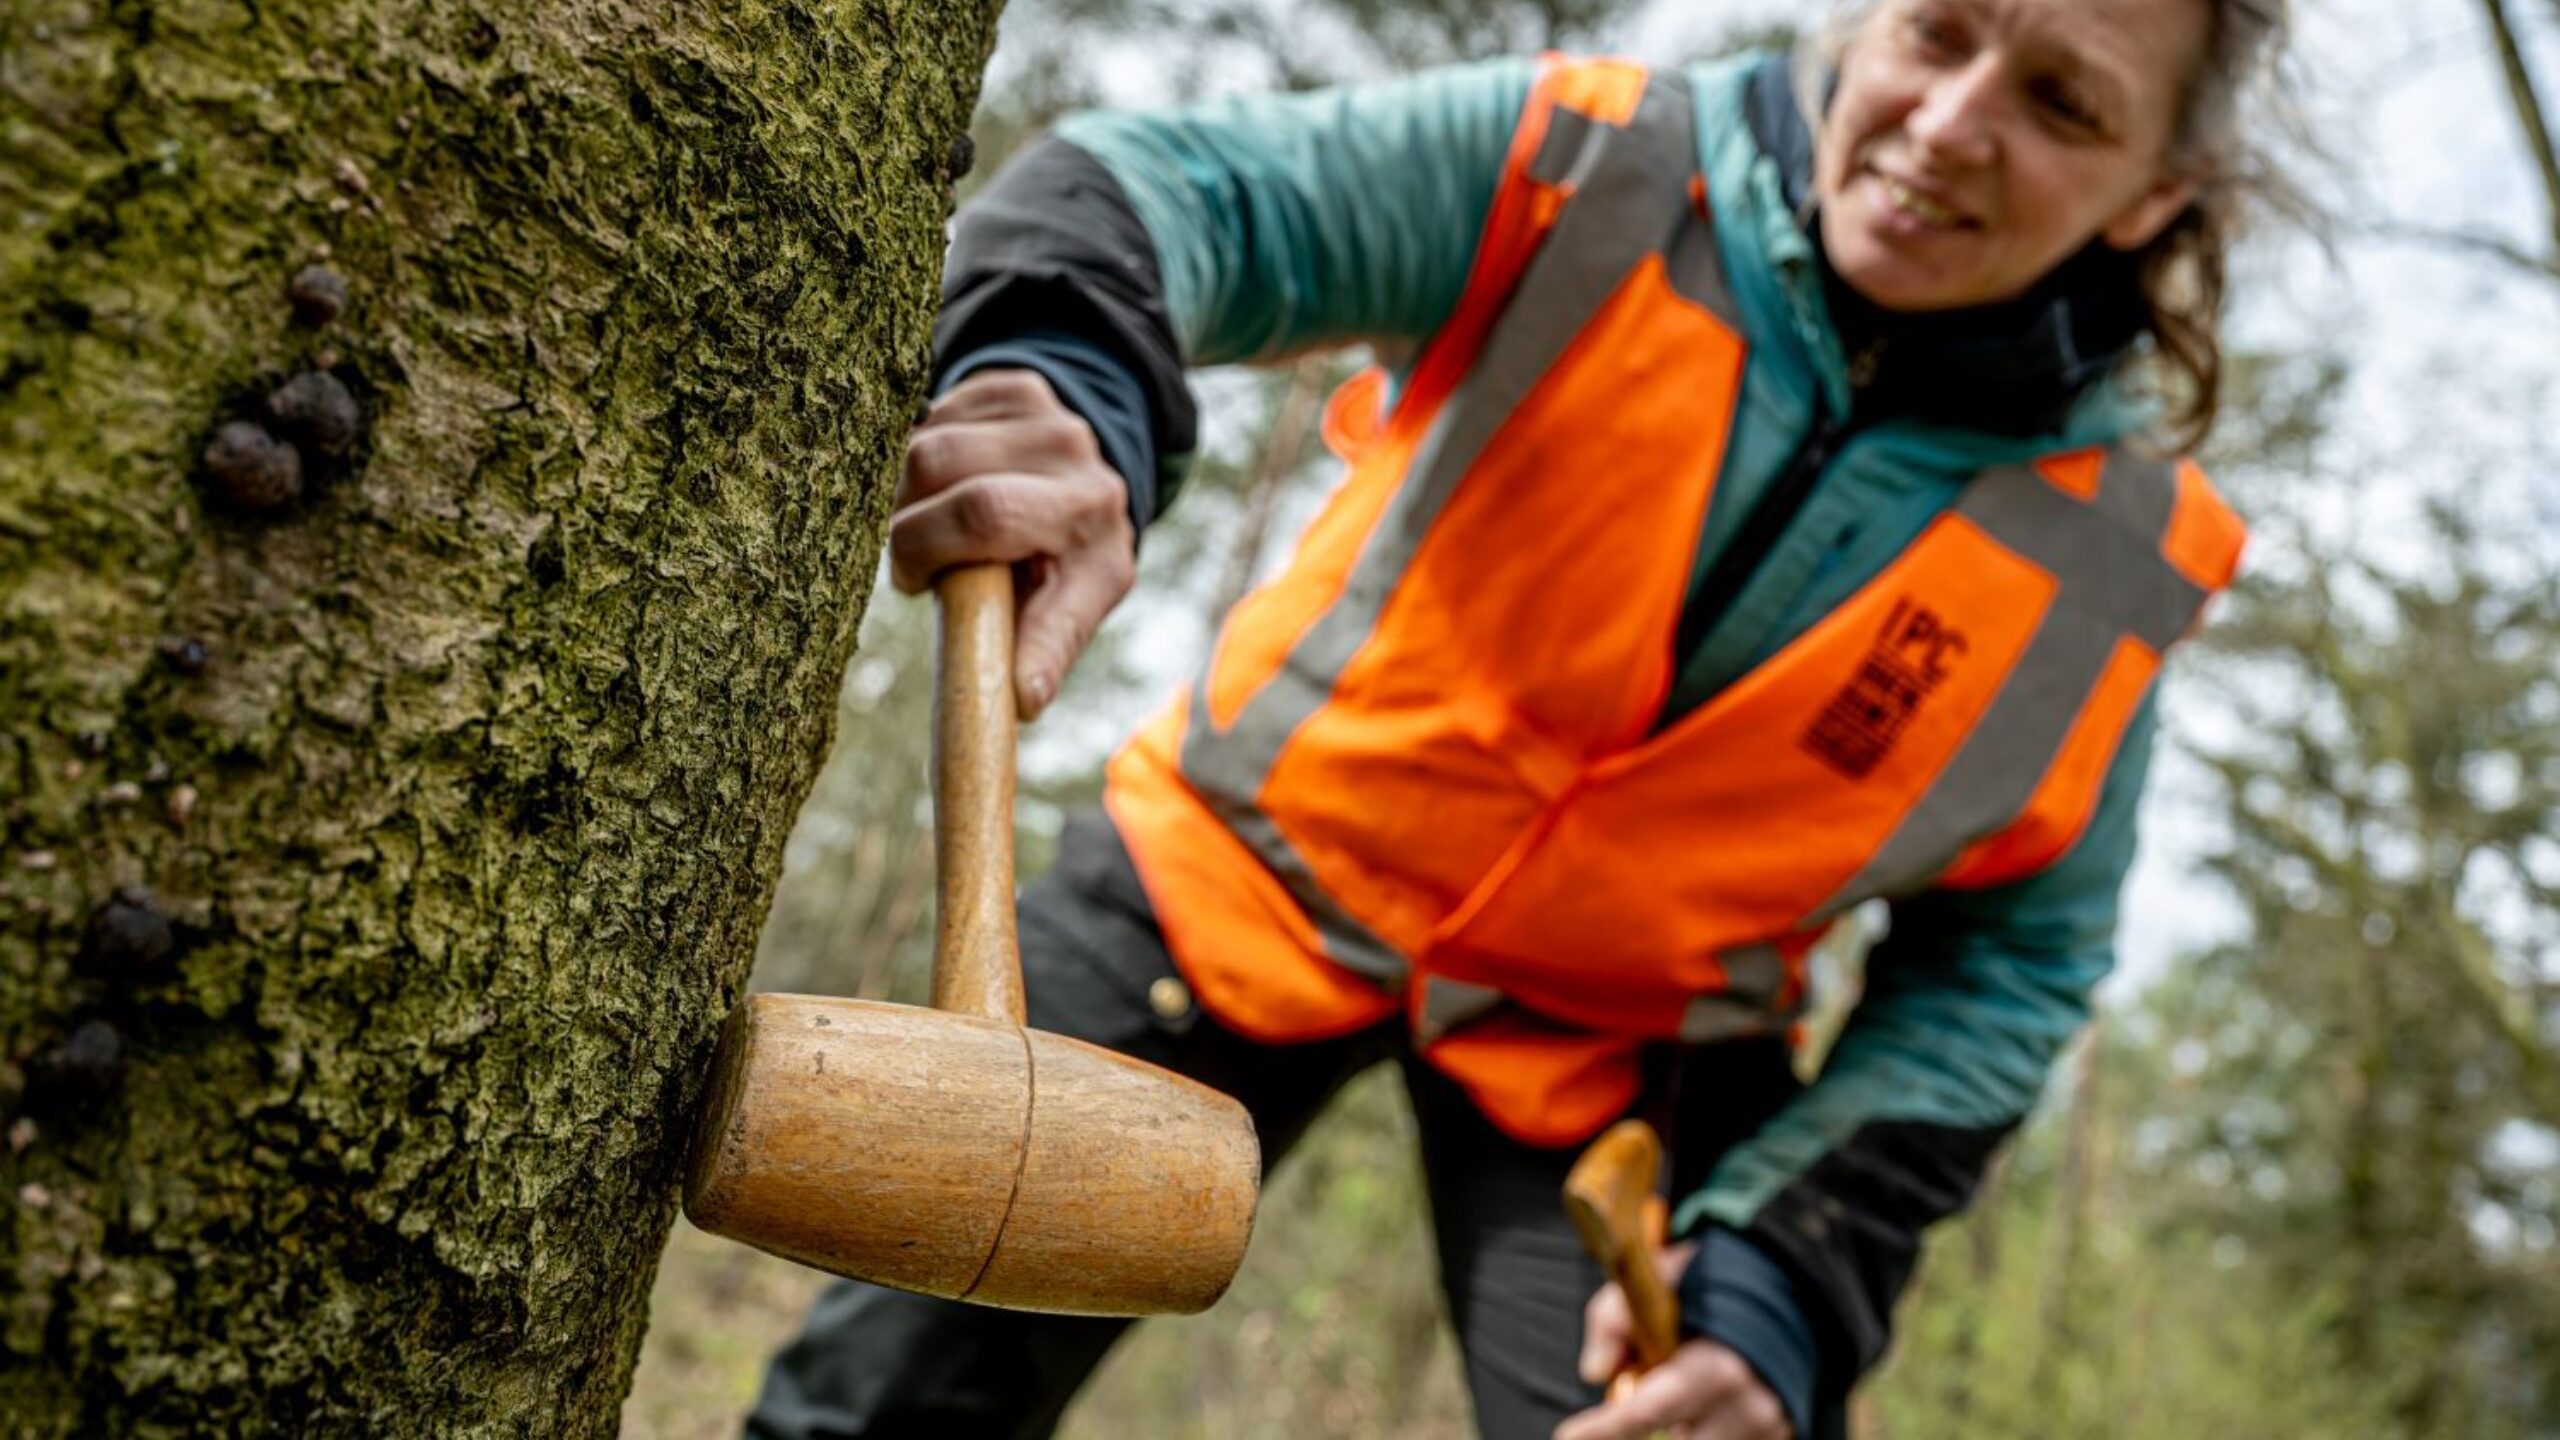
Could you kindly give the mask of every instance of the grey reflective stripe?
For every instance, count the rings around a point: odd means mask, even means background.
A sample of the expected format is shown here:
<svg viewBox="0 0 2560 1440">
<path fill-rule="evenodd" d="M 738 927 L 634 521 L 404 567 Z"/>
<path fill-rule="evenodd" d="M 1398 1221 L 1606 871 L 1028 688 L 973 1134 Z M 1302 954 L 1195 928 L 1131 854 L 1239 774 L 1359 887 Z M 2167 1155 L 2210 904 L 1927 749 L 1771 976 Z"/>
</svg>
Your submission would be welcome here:
<svg viewBox="0 0 2560 1440">
<path fill-rule="evenodd" d="M 2121 637 L 2130 633 L 2158 652 L 2179 637 L 2207 596 L 2173 569 L 2159 551 L 2175 496 L 2174 473 L 2166 465 L 2110 454 L 2095 502 L 2084 503 L 2056 490 L 2029 465 L 1998 466 L 1971 481 L 1955 509 L 2007 548 L 2045 569 L 2060 582 L 2054 602 L 1986 712 L 1894 832 L 1860 870 L 1814 913 L 1823 922 L 1869 898 L 1915 894 L 1975 840 L 1993 833 L 2024 810 L 2080 714 Z"/>
<path fill-rule="evenodd" d="M 1709 1043 L 1743 1036 L 1769 1034 L 1792 1022 L 1801 1011 L 1800 1003 L 1779 1008 L 1774 990 L 1764 996 L 1722 992 L 1694 995 L 1685 1004 L 1675 1037 L 1687 1043 Z M 1429 1044 L 1512 1003 L 1500 990 L 1430 975 L 1425 979 L 1424 1004 L 1410 1019 L 1417 1044 Z"/>
<path fill-rule="evenodd" d="M 1768 1005 L 1748 1002 L 1731 995 L 1715 993 L 1694 996 L 1685 1007 L 1677 1038 L 1688 1043 L 1709 1043 L 1746 1036 L 1770 1033 L 1791 1022 L 1796 1012 L 1792 1008 L 1782 1014 Z"/>
<path fill-rule="evenodd" d="M 1317 882 L 1304 859 L 1270 819 L 1256 807 L 1202 791 L 1204 797 L 1234 835 L 1283 883 L 1319 934 L 1326 954 L 1334 963 L 1391 991 L 1400 990 L 1406 982 L 1410 966 L 1399 952 L 1339 906 Z"/>
<path fill-rule="evenodd" d="M 1557 106 L 1551 109 L 1539 148 L 1524 168 L 1527 178 L 1544 185 L 1554 186 L 1564 184 L 1595 149 L 1592 143 L 1601 123 L 1573 110 Z"/>
<path fill-rule="evenodd" d="M 1667 251 L 1666 268 L 1673 291 L 1708 311 L 1738 337 L 1743 329 L 1737 305 L 1732 299 L 1711 219 L 1693 209 Z"/>
<path fill-rule="evenodd" d="M 1406 960 L 1397 950 L 1344 910 L 1323 889 L 1302 856 L 1256 803 L 1269 761 L 1214 728 L 1205 698 L 1208 681 L 1205 675 L 1193 685 L 1181 756 L 1181 769 L 1194 790 L 1232 834 L 1284 885 L 1317 931 L 1327 956 L 1335 963 L 1389 991 L 1401 990 L 1410 971 Z"/>
<path fill-rule="evenodd" d="M 2084 503 L 2056 489 L 2028 466 L 1999 467 L 1970 484 L 1957 509 L 1997 540 L 2059 578 L 2067 601 L 2103 614 L 2121 632 L 2130 633 L 2159 651 L 2175 642 L 2203 604 L 2207 594 L 2176 571 L 2161 552 L 2176 495 L 2174 468 L 2166 463 L 2112 453 L 2107 457 L 2096 500 Z"/>
<path fill-rule="evenodd" d="M 1765 1007 L 1774 1003 L 1789 979 L 1785 959 L 1775 945 L 1766 942 L 1733 948 L 1720 953 L 1717 957 L 1727 977 L 1724 993 L 1742 999 L 1752 1000 Z"/>
<path fill-rule="evenodd" d="M 1663 208 L 1662 166 L 1648 153 L 1672 138 L 1687 140 L 1689 108 L 1685 86 L 1659 80 L 1648 86 L 1631 131 L 1618 143 L 1598 145 L 1604 159 L 1565 209 L 1491 332 L 1469 376 L 1442 406 L 1400 486 L 1366 539 L 1337 600 L 1310 627 L 1270 681 L 1246 703 L 1230 733 L 1217 737 L 1218 748 L 1241 747 L 1246 753 L 1222 757 L 1243 794 L 1253 794 L 1289 736 L 1328 698 L 1351 657 L 1367 642 L 1391 594 L 1447 500 L 1495 433 L 1635 263 L 1653 251 L 1650 236 L 1669 233 L 1658 212 Z M 1204 742 L 1212 732 L 1195 723 L 1190 739 Z M 1184 769 L 1192 770 L 1192 745 L 1186 744 Z M 1195 704 L 1193 720 L 1205 720 L 1205 708 Z M 1614 133 L 1595 124 L 1595 137 Z"/>
<path fill-rule="evenodd" d="M 1490 987 L 1431 974 L 1425 978 L 1421 1005 L 1410 1019 L 1416 1042 L 1426 1044 L 1436 1040 L 1452 1029 L 1481 1018 L 1506 1002 L 1502 992 Z"/>
<path fill-rule="evenodd" d="M 1727 976 L 1725 990 L 1694 996 L 1685 1008 L 1678 1037 L 1689 1043 L 1704 1043 L 1773 1031 L 1790 1022 L 1801 1009 L 1801 998 L 1782 1009 L 1778 1002 L 1789 980 L 1787 963 L 1775 944 L 1764 942 L 1735 947 L 1719 953 L 1717 957 Z"/>
<path fill-rule="evenodd" d="M 1231 728 L 1217 729 L 1207 706 L 1208 673 L 1194 686 L 1180 760 L 1185 778 L 1303 905 L 1335 961 L 1392 989 L 1407 973 L 1403 957 L 1321 891 L 1304 861 L 1258 806 L 1260 792 L 1288 739 L 1329 699 L 1345 668 L 1372 635 L 1386 604 L 1446 503 L 1503 423 L 1637 264 L 1676 236 L 1691 210 L 1684 185 L 1696 153 L 1690 93 L 1684 78 L 1666 75 L 1651 78 L 1626 129 L 1555 111 L 1537 163 L 1561 168 L 1576 187 L 1491 329 L 1466 378 L 1444 403 L 1394 495 L 1365 540 L 1338 597 L 1309 627 L 1269 680 L 1245 702 Z"/>
</svg>

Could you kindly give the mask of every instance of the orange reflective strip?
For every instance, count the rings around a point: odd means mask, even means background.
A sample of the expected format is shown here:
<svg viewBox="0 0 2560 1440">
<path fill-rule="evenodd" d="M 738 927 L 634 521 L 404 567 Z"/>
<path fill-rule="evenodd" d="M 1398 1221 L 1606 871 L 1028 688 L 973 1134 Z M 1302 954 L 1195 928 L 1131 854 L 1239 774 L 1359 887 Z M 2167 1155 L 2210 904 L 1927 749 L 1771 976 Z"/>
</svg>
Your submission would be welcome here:
<svg viewBox="0 0 2560 1440">
<path fill-rule="evenodd" d="M 1423 539 L 1379 621 L 1380 641 L 1343 672 L 1344 693 L 1392 693 L 1412 667 L 1462 671 L 1497 701 L 1524 712 L 1524 746 L 1562 750 L 1576 769 L 1591 753 L 1630 745 L 1650 729 L 1670 681 L 1670 647 L 1699 529 L 1709 504 L 1744 369 L 1744 347 L 1722 323 L 1676 294 L 1659 254 L 1642 259 L 1573 337 L 1543 377 L 1502 418 L 1498 432 Z"/>
<path fill-rule="evenodd" d="M 1533 1146 L 1552 1148 L 1579 1143 L 1627 1112 L 1640 1092 L 1637 1038 L 1565 1030 L 1510 1009 L 1463 1028 L 1422 1049 L 1423 1056 L 1467 1092 L 1487 1118 L 1512 1138 Z"/>
<path fill-rule="evenodd" d="M 1801 1009 L 1810 997 L 1810 953 L 1833 929 L 1835 921 L 1826 923 L 1815 929 L 1782 937 L 1775 942 L 1786 965 L 1786 980 L 1773 1003 L 1773 1008 L 1783 1014 L 1791 1014 Z"/>
<path fill-rule="evenodd" d="M 2137 638 L 2120 637 L 2083 709 L 2020 817 L 2000 831 L 1966 848 L 1938 881 L 1952 890 L 1986 888 L 2027 876 L 2061 858 L 2079 840 L 2094 813 L 2103 784 L 2130 720 L 2159 670 L 2161 655 Z"/>
<path fill-rule="evenodd" d="M 1122 836 L 1175 963 L 1205 1008 L 1226 1026 L 1264 1042 L 1308 1040 L 1348 1033 L 1397 1013 L 1400 998 L 1322 959 L 1322 939 L 1277 879 L 1183 784 L 1175 767 L 1183 706 L 1163 714 L 1113 757 L 1106 771 L 1105 808 Z"/>
<path fill-rule="evenodd" d="M 2174 507 L 2160 550 L 2170 565 L 2193 584 L 2210 591 L 2225 588 L 2235 575 L 2246 538 L 2245 527 L 2194 462 L 2181 460 L 2176 471 L 2177 494 Z"/>
<path fill-rule="evenodd" d="M 1633 62 L 1571 59 L 1547 55 L 1507 152 L 1501 178 L 1458 303 L 1413 368 L 1399 412 L 1418 412 L 1421 424 L 1473 364 L 1485 331 L 1510 297 L 1513 284 L 1561 208 L 1564 191 L 1528 180 L 1527 171 L 1543 144 L 1554 108 L 1561 104 L 1595 120 L 1623 126 L 1634 115 L 1646 83 L 1646 70 Z"/>
<path fill-rule="evenodd" d="M 1516 967 L 1484 966 L 1482 955 L 1446 945 L 1426 953 L 1416 968 L 1427 970 L 1436 983 L 1452 982 L 1501 992 L 1541 1020 L 1586 1031 L 1633 1037 L 1672 1038 L 1681 1033 L 1693 1001 L 1713 990 L 1692 985 L 1685 970 L 1677 986 L 1658 973 L 1630 978 L 1604 977 L 1566 962 L 1557 964 L 1542 983 L 1523 982 Z M 1775 1017 L 1766 1000 L 1753 999 L 1745 1007 L 1765 1017 Z"/>
<path fill-rule="evenodd" d="M 1571 63 L 1559 62 L 1543 67 L 1512 137 L 1495 194 L 1458 304 L 1416 361 L 1398 408 L 1399 413 L 1432 411 L 1473 364 L 1485 332 L 1555 214 L 1554 190 L 1527 179 L 1528 168 L 1540 150 Z"/>
<path fill-rule="evenodd" d="M 2034 461 L 2034 469 L 2056 489 L 2085 502 L 2094 500 L 2098 494 L 2106 457 L 2104 448 L 2093 448 L 2045 456 Z"/>
<path fill-rule="evenodd" d="M 1647 69 L 1639 62 L 1620 58 L 1566 57 L 1550 52 L 1542 79 L 1552 86 L 1553 101 L 1592 119 L 1615 126 L 1626 126 L 1635 114 L 1647 80 Z"/>
<path fill-rule="evenodd" d="M 1330 451 L 1346 461 L 1355 461 L 1382 429 L 1387 376 L 1382 367 L 1371 365 L 1345 380 L 1328 398 L 1321 420 L 1321 434 Z"/>
<path fill-rule="evenodd" d="M 1586 98 L 1606 111 L 1623 102 L 1618 93 L 1631 83 L 1641 96 L 1642 68 L 1599 64 L 1610 75 L 1584 75 L 1595 63 L 1556 60 L 1543 68 L 1512 137 L 1503 172 L 1459 303 L 1417 360 L 1392 414 L 1376 422 L 1353 474 L 1318 515 L 1287 571 L 1237 605 L 1220 633 L 1204 697 L 1213 724 L 1226 729 L 1317 619 L 1336 601 L 1359 551 L 1409 469 L 1411 458 L 1436 414 L 1476 360 L 1486 331 L 1510 297 L 1515 283 L 1554 217 L 1556 190 L 1527 180 L 1526 171 L 1542 145 L 1555 106 L 1567 95 Z"/>
<path fill-rule="evenodd" d="M 1271 581 L 1251 592 L 1232 609 L 1219 635 L 1208 672 L 1206 700 L 1211 718 L 1222 729 L 1233 725 L 1240 711 L 1296 646 L 1302 635 L 1335 603 L 1366 539 L 1393 496 L 1419 436 L 1391 429 L 1370 446 L 1348 480 L 1329 499 L 1307 531 L 1291 564 Z"/>
<path fill-rule="evenodd" d="M 1653 983 L 1702 992 L 1717 979 L 1716 952 L 1790 931 L 1850 879 L 1891 836 L 1980 723 L 2050 608 L 2058 582 L 1958 515 L 1945 515 L 1872 582 L 1800 639 L 1698 711 L 1634 749 L 1602 759 L 1548 828 L 1519 841 L 1520 855 L 1495 871 L 1441 930 L 1435 969 L 1464 954 L 1467 976 L 1511 991 Z M 1631 857 L 1686 855 L 1726 834 L 1750 842 L 1716 846 L 1714 863 L 1642 866 Z"/>
<path fill-rule="evenodd" d="M 1321 887 L 1404 952 L 1412 955 L 1589 757 L 1631 744 L 1649 729 L 1670 680 L 1670 643 L 1697 533 L 1721 457 L 1720 430 L 1740 385 L 1743 347 L 1715 318 L 1676 295 L 1658 255 L 1642 262 L 1504 421 L 1490 449 L 1456 490 L 1399 576 L 1372 635 L 1342 669 L 1330 703 L 1310 714 L 1273 761 L 1264 792 Z M 1487 572 L 1489 556 L 1501 557 L 1502 578 Z"/>
</svg>

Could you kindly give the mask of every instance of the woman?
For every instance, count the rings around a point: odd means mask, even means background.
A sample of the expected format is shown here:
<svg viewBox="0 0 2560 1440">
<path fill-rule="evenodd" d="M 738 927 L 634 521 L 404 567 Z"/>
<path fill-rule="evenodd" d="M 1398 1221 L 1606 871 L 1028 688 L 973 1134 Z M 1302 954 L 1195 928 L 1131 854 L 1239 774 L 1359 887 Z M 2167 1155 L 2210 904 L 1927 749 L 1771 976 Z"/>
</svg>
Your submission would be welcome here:
<svg viewBox="0 0 2560 1440">
<path fill-rule="evenodd" d="M 2222 253 L 2245 174 L 2235 103 L 2278 39 L 2274 0 L 1891 0 L 1847 16 L 1806 76 L 1751 58 L 1675 73 L 1564 59 L 1468 67 L 1376 89 L 1070 121 L 961 217 L 937 348 L 944 391 L 913 438 L 891 549 L 901 589 L 973 560 L 1022 566 L 1019 708 L 1035 715 L 1130 578 L 1132 548 L 1193 436 L 1181 368 L 1363 339 L 1389 364 L 1336 396 L 1327 431 L 1353 471 L 1285 572 L 1228 616 L 1208 671 L 1113 760 L 1105 820 L 1082 821 L 1022 909 L 1033 1024 L 1114 1044 L 1239 1094 L 1276 1159 L 1342 1078 L 1384 1057 L 1403 1063 L 1421 1120 L 1444 1276 L 1487 1435 L 1767 1437 L 1839 1433 L 1848 1388 L 1880 1355 L 1924 1226 L 1962 1206 L 2107 970 L 2160 658 L 2236 564 L 2240 528 L 2193 467 L 2144 459 L 2147 439 L 2195 440 L 2213 418 Z M 993 1314 L 847 1285 L 775 1364 L 751 1434 L 1045 1434 L 1117 1324 Z M 1627 1348 L 1624 1305 L 1579 1255 L 1555 1195 L 1579 1143 L 1622 1113 L 1652 1116 L 1672 1141 L 1684 1344 L 1624 1400 L 1596 1403 Z M 1815 1082 L 1798 1088 L 1785 1049 L 1807 950 L 1841 913 L 1871 897 L 1893 906 L 1865 996 Z"/>
</svg>

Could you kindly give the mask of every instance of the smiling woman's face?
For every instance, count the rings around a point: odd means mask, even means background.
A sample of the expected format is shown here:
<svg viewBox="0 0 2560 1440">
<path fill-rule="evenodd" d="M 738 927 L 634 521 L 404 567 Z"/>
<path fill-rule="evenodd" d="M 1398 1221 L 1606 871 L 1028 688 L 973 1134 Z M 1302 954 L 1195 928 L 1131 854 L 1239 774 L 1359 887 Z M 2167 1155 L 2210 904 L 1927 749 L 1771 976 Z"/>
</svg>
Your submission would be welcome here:
<svg viewBox="0 0 2560 1440">
<path fill-rule="evenodd" d="M 2170 168 L 2170 144 L 2184 82 L 2200 60 L 2207 38 L 2210 0 L 1884 0 L 1848 44 L 1817 144 L 1816 178 L 1822 240 L 1834 268 L 1860 295 L 1892 311 L 1940 310 L 2012 299 L 2095 238 L 2124 251 L 2138 249 L 2168 226 L 2193 195 L 2193 186 Z"/>
</svg>

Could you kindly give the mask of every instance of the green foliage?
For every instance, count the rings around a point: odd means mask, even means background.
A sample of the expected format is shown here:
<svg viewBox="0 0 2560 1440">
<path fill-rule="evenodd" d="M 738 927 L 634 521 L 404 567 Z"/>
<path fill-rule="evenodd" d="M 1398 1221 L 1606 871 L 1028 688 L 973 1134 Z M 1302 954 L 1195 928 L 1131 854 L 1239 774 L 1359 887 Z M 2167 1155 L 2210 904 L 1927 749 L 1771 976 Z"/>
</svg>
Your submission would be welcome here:
<svg viewBox="0 0 2560 1440">
<path fill-rule="evenodd" d="M 1898 1349 L 1871 1386 L 1863 1435 L 1908 1440 L 2069 1435 L 2160 1440 L 2234 1431 L 2277 1438 L 2388 1434 L 2369 1384 L 2339 1366 L 2331 1336 L 2342 1298 L 2334 1286 L 2295 1287 L 2242 1242 L 2194 1219 L 2172 1202 L 2177 1178 L 2142 1158 L 2161 1057 L 2111 1030 L 2083 1060 L 2070 1105 L 2042 1116 L 1991 1183 L 1973 1215 L 1934 1236 L 1922 1278 L 1903 1308 Z"/>
<path fill-rule="evenodd" d="M 2560 1424 L 2560 1296 L 2553 1258 L 2560 1213 L 2548 1174 L 2519 1173 L 2506 1145 L 2560 1124 L 2560 1001 L 2544 953 L 2560 919 L 2550 854 L 2560 797 L 2560 574 L 2490 542 L 2472 516 L 2448 501 L 2426 512 L 2426 571 L 2411 576 L 2304 541 L 2311 563 L 2249 589 L 2213 643 L 2246 723 L 2232 743 L 2209 751 L 2232 836 L 2211 865 L 2247 909 L 2245 938 L 2202 958 L 2208 1014 L 2196 1017 L 2200 1087 L 2223 1100 L 2216 1114 L 2190 1114 L 2177 1140 L 2198 1157 L 2220 1157 L 2267 1198 L 2218 1197 L 2223 1223 L 2248 1236 L 2292 1284 L 2339 1283 L 2348 1299 L 2336 1330 L 2343 1361 L 2384 1397 L 2407 1434 L 2500 1435 Z"/>
</svg>

